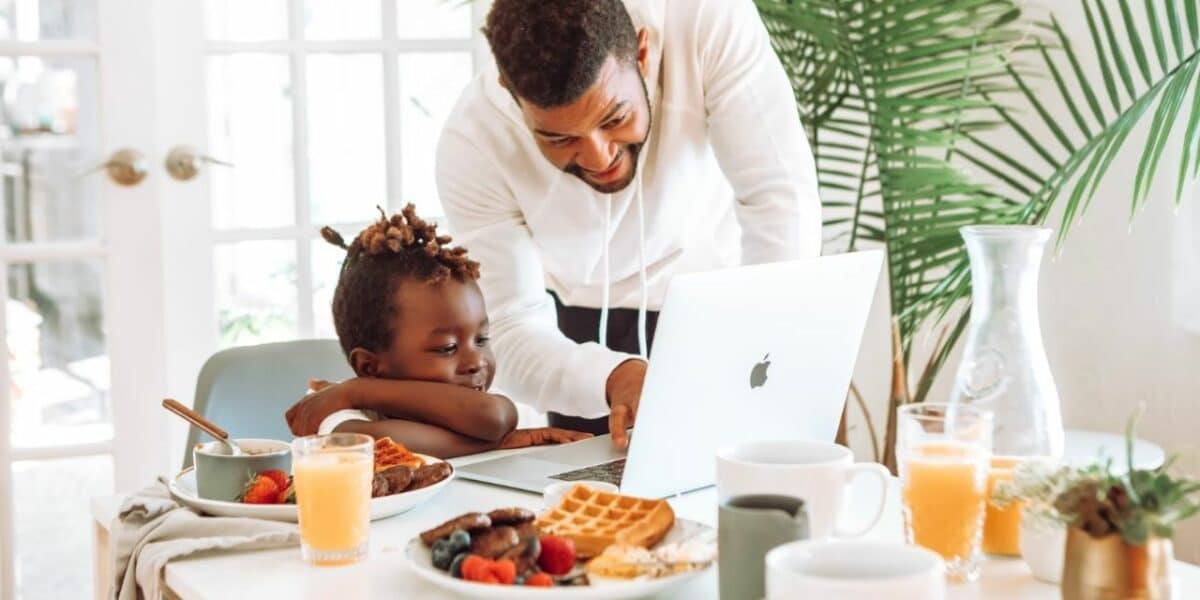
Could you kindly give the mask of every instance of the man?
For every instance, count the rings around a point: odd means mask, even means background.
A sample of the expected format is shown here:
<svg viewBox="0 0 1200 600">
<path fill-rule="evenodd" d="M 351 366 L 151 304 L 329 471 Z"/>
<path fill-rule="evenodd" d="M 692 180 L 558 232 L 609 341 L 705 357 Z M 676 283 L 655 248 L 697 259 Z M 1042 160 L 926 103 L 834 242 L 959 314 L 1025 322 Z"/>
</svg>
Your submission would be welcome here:
<svg viewBox="0 0 1200 600">
<path fill-rule="evenodd" d="M 615 445 L 627 446 L 626 429 L 636 417 L 648 352 L 667 282 L 678 273 L 817 255 L 820 249 L 820 209 L 813 160 L 796 111 L 790 86 L 751 0 L 495 0 L 484 29 L 496 61 L 467 87 L 444 128 L 437 152 L 438 190 L 453 232 L 482 264 L 481 285 L 491 312 L 491 332 L 500 370 L 498 386 L 549 414 L 551 426 L 612 433 Z"/>
</svg>

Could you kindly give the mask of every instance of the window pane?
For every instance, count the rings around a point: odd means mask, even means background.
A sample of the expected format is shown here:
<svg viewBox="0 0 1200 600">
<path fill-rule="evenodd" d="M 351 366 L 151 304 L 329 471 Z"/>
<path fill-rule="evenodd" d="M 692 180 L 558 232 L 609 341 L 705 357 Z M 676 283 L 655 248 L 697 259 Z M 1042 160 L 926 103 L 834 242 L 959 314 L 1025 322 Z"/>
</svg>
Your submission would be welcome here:
<svg viewBox="0 0 1200 600">
<path fill-rule="evenodd" d="M 111 407 L 109 395 L 109 366 L 103 328 L 103 262 L 95 260 L 44 262 L 10 265 L 7 270 L 9 293 L 6 306 L 8 356 L 11 375 L 12 443 L 19 447 L 67 444 L 111 438 Z"/>
<path fill-rule="evenodd" d="M 221 347 L 253 344 L 297 338 L 297 298 L 295 244 L 290 241 L 253 241 L 221 245 L 215 249 L 215 258 L 218 318 Z"/>
<path fill-rule="evenodd" d="M 346 255 L 345 251 L 330 244 L 321 239 L 312 242 L 313 284 L 313 293 L 314 335 L 318 338 L 337 338 L 332 317 L 332 301 L 342 263 Z M 340 228 L 339 232 L 349 241 L 366 225 L 356 225 L 352 227 Z"/>
<path fill-rule="evenodd" d="M 354 222 L 369 218 L 375 211 L 375 206 L 386 206 L 385 144 L 382 91 L 382 57 L 378 55 L 313 55 L 308 58 L 308 168 L 312 222 L 316 224 Z"/>
<path fill-rule="evenodd" d="M 0 39 L 26 41 L 53 40 L 94 40 L 96 36 L 96 0 L 0 0 Z"/>
<path fill-rule="evenodd" d="M 205 13 L 206 29 L 209 39 L 227 41 L 257 41 L 287 39 L 287 0 L 207 0 Z"/>
<path fill-rule="evenodd" d="M 2 57 L 0 61 L 0 85 L 6 90 L 4 106 L 6 119 L 0 130 L 0 176 L 3 182 L 4 238 L 10 241 L 54 241 L 99 237 L 102 211 L 97 189 L 105 174 L 96 173 L 80 178 L 76 174 L 102 161 L 98 139 L 96 59 L 88 57 Z"/>
<path fill-rule="evenodd" d="M 113 463 L 110 455 L 40 461 L 22 461 L 13 463 L 17 597 L 28 599 L 94 598 L 92 574 L 93 546 L 92 539 L 93 525 L 89 500 L 94 496 L 114 494 Z"/>
<path fill-rule="evenodd" d="M 217 168 L 210 170 L 214 225 L 219 228 L 236 228 L 284 226 L 294 223 L 292 120 L 288 57 L 256 54 L 236 54 L 209 58 L 208 66 L 209 114 L 209 146 L 211 154 L 235 164 L 233 168 Z"/>
<path fill-rule="evenodd" d="M 380 0 L 305 0 L 305 35 L 307 39 L 318 40 L 376 38 L 381 36 Z"/>
<path fill-rule="evenodd" d="M 401 185 L 403 203 L 412 202 L 417 206 L 419 214 L 428 217 L 441 216 L 442 210 L 436 192 L 434 163 L 436 144 L 446 119 L 463 89 L 471 79 L 471 56 L 465 53 L 400 54 L 401 150 Z"/>
<path fill-rule="evenodd" d="M 398 14 L 397 29 L 400 38 L 417 39 L 448 38 L 462 38 L 466 39 L 471 37 L 471 17 L 470 2 L 462 0 L 398 0 L 397 9 Z"/>
</svg>

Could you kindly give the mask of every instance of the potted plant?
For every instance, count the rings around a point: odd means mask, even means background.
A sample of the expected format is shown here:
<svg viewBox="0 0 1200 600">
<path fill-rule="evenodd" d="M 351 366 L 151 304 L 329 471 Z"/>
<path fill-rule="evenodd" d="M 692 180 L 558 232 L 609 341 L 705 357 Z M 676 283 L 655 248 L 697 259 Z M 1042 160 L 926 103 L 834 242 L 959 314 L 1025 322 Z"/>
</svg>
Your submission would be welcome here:
<svg viewBox="0 0 1200 600">
<path fill-rule="evenodd" d="M 1158 599 L 1171 597 L 1170 569 L 1173 556 L 1171 540 L 1175 525 L 1200 511 L 1197 494 L 1200 490 L 1200 481 L 1173 477 L 1167 472 L 1175 457 L 1156 469 L 1135 469 L 1133 465 L 1133 431 L 1137 418 L 1136 414 L 1126 429 L 1127 468 L 1124 474 L 1113 474 L 1111 461 L 1079 478 L 1064 489 L 1054 501 L 1054 509 L 1068 525 L 1062 577 L 1063 598 L 1068 600 L 1105 597 Z"/>
<path fill-rule="evenodd" d="M 1019 539 L 1020 554 L 1036 579 L 1057 585 L 1061 580 L 1066 541 L 1066 520 L 1055 508 L 1055 501 L 1064 491 L 1075 486 L 1078 482 L 1100 473 L 1101 467 L 1094 466 L 1081 469 L 1042 460 L 1027 460 L 1014 467 L 1011 480 L 1002 482 L 997 485 L 989 501 L 994 507 L 1003 510 L 1015 503 L 1020 505 L 1021 515 Z"/>
</svg>

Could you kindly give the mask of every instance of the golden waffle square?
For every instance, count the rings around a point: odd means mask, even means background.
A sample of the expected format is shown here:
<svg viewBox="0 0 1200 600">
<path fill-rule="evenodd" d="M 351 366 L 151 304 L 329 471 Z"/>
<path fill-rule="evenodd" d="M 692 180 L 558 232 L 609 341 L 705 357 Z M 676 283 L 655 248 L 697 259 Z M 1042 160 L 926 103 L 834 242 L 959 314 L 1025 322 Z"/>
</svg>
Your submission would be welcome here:
<svg viewBox="0 0 1200 600">
<path fill-rule="evenodd" d="M 424 460 L 412 453 L 403 445 L 393 441 L 390 437 L 383 437 L 375 440 L 374 453 L 374 471 L 379 472 L 398 465 L 403 465 L 415 469 L 419 468 L 424 465 Z"/>
<path fill-rule="evenodd" d="M 539 516 L 537 523 L 544 532 L 572 539 L 578 558 L 585 559 L 600 555 L 609 545 L 618 544 L 649 548 L 661 540 L 674 525 L 675 515 L 668 502 L 621 495 L 592 489 L 584 485 L 576 485 L 565 494 L 559 505 L 548 510 Z"/>
</svg>

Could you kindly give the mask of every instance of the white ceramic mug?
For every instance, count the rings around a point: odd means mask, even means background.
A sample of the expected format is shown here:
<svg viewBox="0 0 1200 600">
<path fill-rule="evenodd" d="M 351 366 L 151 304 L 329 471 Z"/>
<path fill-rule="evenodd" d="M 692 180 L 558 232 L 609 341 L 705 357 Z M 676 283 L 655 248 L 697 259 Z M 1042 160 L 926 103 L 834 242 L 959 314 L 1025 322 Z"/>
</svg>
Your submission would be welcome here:
<svg viewBox="0 0 1200 600">
<path fill-rule="evenodd" d="M 831 443 L 796 440 L 747 442 L 723 446 L 717 450 L 717 486 L 720 499 L 747 494 L 781 494 L 804 499 L 809 517 L 811 536 L 816 539 L 832 536 L 846 538 L 861 536 L 874 527 L 883 514 L 890 473 L 878 463 L 855 463 L 852 452 L 848 448 Z M 880 485 L 879 501 L 873 515 L 864 525 L 852 530 L 839 526 L 847 483 L 861 474 L 868 474 L 877 478 Z"/>
<path fill-rule="evenodd" d="M 946 590 L 943 561 L 939 555 L 927 549 L 900 543 L 858 540 L 811 540 L 784 544 L 773 549 L 766 556 L 766 591 L 768 600 L 780 600 L 796 598 L 819 598 L 823 600 L 882 598 L 889 600 L 945 600 Z"/>
</svg>

